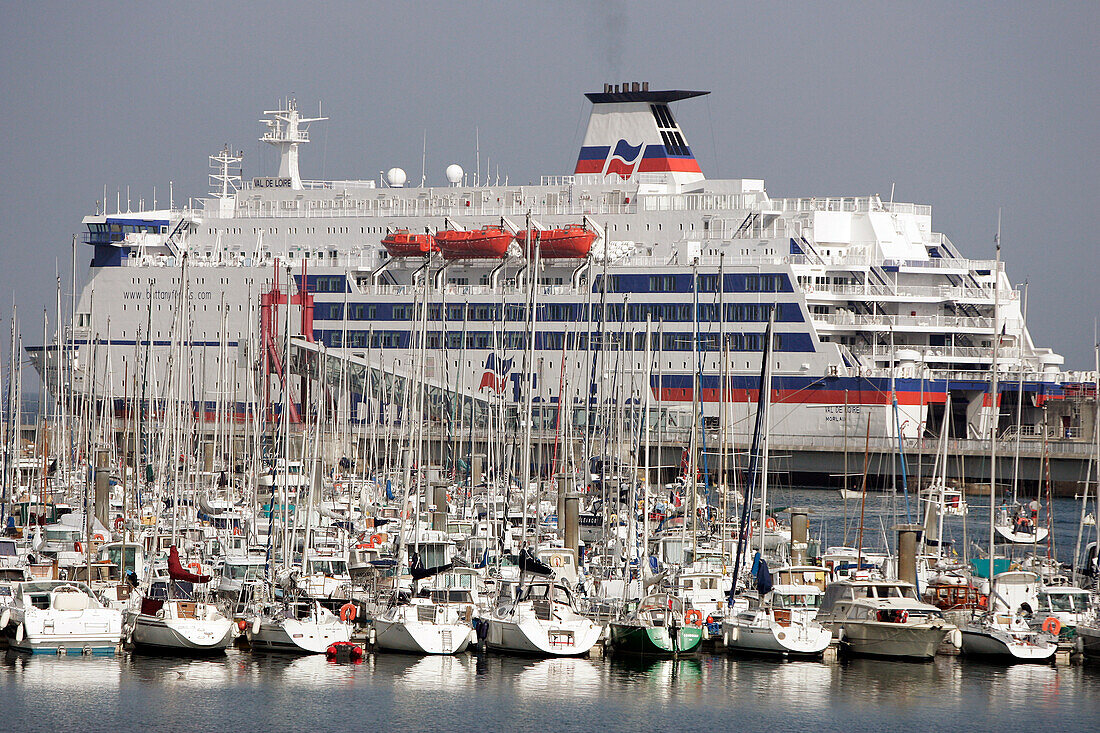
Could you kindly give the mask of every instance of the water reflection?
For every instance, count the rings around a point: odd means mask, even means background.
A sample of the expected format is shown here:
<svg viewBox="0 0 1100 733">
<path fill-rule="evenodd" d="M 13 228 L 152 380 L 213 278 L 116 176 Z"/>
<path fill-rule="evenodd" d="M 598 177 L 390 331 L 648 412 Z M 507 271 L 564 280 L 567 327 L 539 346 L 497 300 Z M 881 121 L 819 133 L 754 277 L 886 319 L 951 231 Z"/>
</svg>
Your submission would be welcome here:
<svg viewBox="0 0 1100 733">
<path fill-rule="evenodd" d="M 926 664 L 861 659 L 821 662 L 742 658 L 703 654 L 697 658 L 651 660 L 627 657 L 604 659 L 524 659 L 491 654 L 451 656 L 368 655 L 362 664 L 335 664 L 319 656 L 255 655 L 235 650 L 219 659 L 163 659 L 125 655 L 114 658 L 30 657 L 9 653 L 0 660 L 0 697 L 5 709 L 4 729 L 30 730 L 41 727 L 43 710 L 51 711 L 52 730 L 99 719 L 119 722 L 119 729 L 139 729 L 149 708 L 166 727 L 326 728 L 336 719 L 359 720 L 363 710 L 394 728 L 589 730 L 712 728 L 736 722 L 741 729 L 771 729 L 812 724 L 817 731 L 869 727 L 954 729 L 1002 720 L 1059 721 L 1065 727 L 1093 728 L 1100 706 L 1100 667 L 1025 665 L 1006 667 L 946 656 Z"/>
</svg>

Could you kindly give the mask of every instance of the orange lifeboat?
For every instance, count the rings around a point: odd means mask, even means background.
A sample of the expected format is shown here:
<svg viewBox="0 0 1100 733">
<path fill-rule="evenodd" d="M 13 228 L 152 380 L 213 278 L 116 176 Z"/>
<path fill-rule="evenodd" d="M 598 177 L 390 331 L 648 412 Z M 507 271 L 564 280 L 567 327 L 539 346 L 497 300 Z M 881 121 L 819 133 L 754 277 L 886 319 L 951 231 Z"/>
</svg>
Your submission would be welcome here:
<svg viewBox="0 0 1100 733">
<path fill-rule="evenodd" d="M 468 258 L 495 259 L 503 258 L 513 238 L 512 234 L 500 226 L 491 225 L 480 229 L 467 231 L 441 230 L 436 233 L 435 239 L 445 259 L 451 260 Z"/>
<path fill-rule="evenodd" d="M 566 227 L 544 230 L 526 230 L 516 233 L 516 239 L 528 254 L 533 258 L 537 245 L 540 258 L 552 259 L 563 258 L 583 258 L 588 255 L 597 236 L 595 232 L 576 225 Z"/>
<path fill-rule="evenodd" d="M 401 229 L 386 236 L 381 242 L 391 257 L 419 257 L 426 256 L 432 251 L 440 251 L 435 239 L 431 234 L 414 234 L 405 229 Z"/>
</svg>

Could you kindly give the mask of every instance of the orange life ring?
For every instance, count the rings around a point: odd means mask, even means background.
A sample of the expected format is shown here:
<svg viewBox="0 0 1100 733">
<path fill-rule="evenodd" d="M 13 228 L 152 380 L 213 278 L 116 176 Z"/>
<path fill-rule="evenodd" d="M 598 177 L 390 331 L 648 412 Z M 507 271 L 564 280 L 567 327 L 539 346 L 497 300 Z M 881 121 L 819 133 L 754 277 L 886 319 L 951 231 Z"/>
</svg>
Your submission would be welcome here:
<svg viewBox="0 0 1100 733">
<path fill-rule="evenodd" d="M 702 612 L 697 609 L 689 609 L 685 616 L 685 622 L 701 627 L 703 620 Z"/>
<path fill-rule="evenodd" d="M 105 542 L 107 538 L 103 535 L 98 533 L 93 536 L 93 540 L 99 542 Z"/>
<path fill-rule="evenodd" d="M 82 543 L 80 541 L 76 541 L 75 543 L 74 541 L 74 551 L 78 553 L 82 553 L 83 551 Z"/>
<path fill-rule="evenodd" d="M 898 623 L 904 624 L 908 622 L 909 616 L 909 612 L 905 609 L 901 609 L 898 613 L 897 617 Z"/>
<path fill-rule="evenodd" d="M 774 517 L 768 516 L 765 520 L 765 527 L 768 529 L 775 529 L 777 526 L 777 522 Z"/>
<path fill-rule="evenodd" d="M 241 530 L 239 526 L 238 525 L 234 525 L 233 530 L 233 535 L 236 536 L 240 536 L 241 534 Z"/>
<path fill-rule="evenodd" d="M 344 604 L 340 608 L 340 618 L 342 622 L 347 623 L 354 621 L 357 615 L 357 608 L 353 603 L 349 602 Z"/>
<path fill-rule="evenodd" d="M 372 547 L 384 543 L 385 539 L 381 534 L 373 534 L 370 538 L 370 542 L 369 546 Z"/>
<path fill-rule="evenodd" d="M 1062 628 L 1061 622 L 1055 617 L 1047 617 L 1042 624 L 1042 630 L 1054 636 L 1058 636 Z"/>
<path fill-rule="evenodd" d="M 193 573 L 198 575 L 202 575 L 202 571 L 201 564 L 197 562 L 193 562 L 188 564 L 188 569 L 192 571 Z"/>
<path fill-rule="evenodd" d="M 122 516 L 118 516 L 114 521 L 114 527 L 116 531 L 121 531 L 124 526 L 125 521 Z"/>
</svg>

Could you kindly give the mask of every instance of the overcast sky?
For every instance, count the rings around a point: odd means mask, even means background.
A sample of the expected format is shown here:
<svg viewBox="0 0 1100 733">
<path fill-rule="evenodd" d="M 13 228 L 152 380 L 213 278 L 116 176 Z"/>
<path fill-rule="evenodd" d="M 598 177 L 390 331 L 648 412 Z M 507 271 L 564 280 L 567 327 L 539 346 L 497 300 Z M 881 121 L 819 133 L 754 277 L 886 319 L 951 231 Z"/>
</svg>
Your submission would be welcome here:
<svg viewBox="0 0 1100 733">
<path fill-rule="evenodd" d="M 572 172 L 588 107 L 581 94 L 611 82 L 649 80 L 653 88 L 710 89 L 710 97 L 681 103 L 676 114 L 708 177 L 764 177 L 771 196 L 880 195 L 934 206 L 934 225 L 971 258 L 991 257 L 998 206 L 1003 208 L 1003 252 L 1014 282 L 1030 281 L 1029 327 L 1037 343 L 1065 354 L 1068 368 L 1092 369 L 1093 322 L 1100 310 L 1096 240 L 1100 154 L 1100 3 L 881 3 L 737 4 L 729 2 L 512 2 L 194 3 L 0 2 L 0 314 L 5 352 L 12 297 L 18 302 L 25 339 L 40 342 L 42 308 L 54 301 L 55 263 L 68 273 L 71 238 L 107 186 L 112 207 L 116 191 L 164 204 L 172 180 L 177 201 L 207 192 L 207 157 L 226 143 L 245 152 L 245 176 L 273 173 L 274 155 L 258 143 L 260 111 L 291 94 L 308 113 L 321 108 L 332 120 L 315 126 L 300 163 L 305 178 L 369 178 L 396 164 L 419 180 L 422 142 L 426 134 L 428 183 L 440 184 L 449 162 L 474 170 L 475 129 L 490 169 L 514 183 L 536 181 L 541 174 Z M 78 257 L 85 271 L 90 249 L 82 246 Z"/>
</svg>

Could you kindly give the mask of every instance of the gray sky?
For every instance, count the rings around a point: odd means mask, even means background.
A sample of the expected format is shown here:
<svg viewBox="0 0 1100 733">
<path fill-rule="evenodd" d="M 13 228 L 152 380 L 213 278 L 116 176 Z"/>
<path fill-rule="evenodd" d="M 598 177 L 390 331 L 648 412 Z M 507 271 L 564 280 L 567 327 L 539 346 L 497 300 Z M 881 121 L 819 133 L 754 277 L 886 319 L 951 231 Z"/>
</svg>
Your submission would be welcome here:
<svg viewBox="0 0 1100 733">
<path fill-rule="evenodd" d="M 397 164 L 418 180 L 423 134 L 427 134 L 428 182 L 438 184 L 451 161 L 473 170 L 475 128 L 491 169 L 525 184 L 543 174 L 572 172 L 588 106 L 581 94 L 611 82 L 647 80 L 656 88 L 711 89 L 712 96 L 681 104 L 676 114 L 709 177 L 763 177 L 772 196 L 879 194 L 934 205 L 934 224 L 972 258 L 991 257 L 998 206 L 1003 208 L 1003 249 L 1013 281 L 1030 280 L 1029 324 L 1036 341 L 1066 355 L 1068 368 L 1092 368 L 1093 321 L 1100 312 L 1096 231 L 1100 102 L 1099 3 L 920 3 L 740 5 L 728 2 L 180 3 L 0 2 L 0 311 L 4 350 L 12 295 L 19 305 L 25 339 L 40 342 L 41 310 L 54 300 L 55 261 L 67 274 L 71 237 L 103 191 L 130 188 L 131 202 L 166 200 L 171 179 L 178 199 L 207 192 L 207 157 L 227 142 L 245 152 L 245 175 L 271 173 L 275 157 L 258 143 L 260 111 L 291 93 L 307 113 L 319 102 L 331 121 L 316 125 L 301 158 L 304 178 L 369 178 Z M 80 247 L 79 260 L 86 269 L 90 248 Z"/>
</svg>

